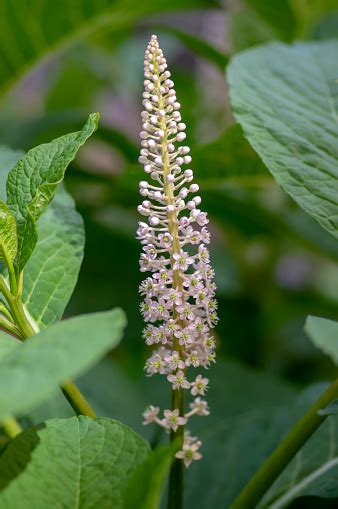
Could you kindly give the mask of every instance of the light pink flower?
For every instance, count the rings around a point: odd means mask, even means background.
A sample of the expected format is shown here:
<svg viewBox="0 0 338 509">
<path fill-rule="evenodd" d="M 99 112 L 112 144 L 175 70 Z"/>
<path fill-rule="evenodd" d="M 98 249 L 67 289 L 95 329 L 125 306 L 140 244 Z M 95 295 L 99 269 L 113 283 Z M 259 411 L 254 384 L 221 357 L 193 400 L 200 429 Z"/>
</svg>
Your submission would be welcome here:
<svg viewBox="0 0 338 509">
<path fill-rule="evenodd" d="M 180 417 L 179 415 L 179 411 L 180 410 L 176 409 L 172 411 L 168 410 L 164 410 L 164 419 L 162 420 L 162 424 L 163 426 L 176 432 L 179 426 L 184 426 L 188 420 L 184 417 Z"/>
<path fill-rule="evenodd" d="M 177 390 L 181 388 L 185 389 L 189 389 L 190 388 L 190 384 L 187 379 L 186 379 L 183 371 L 182 370 L 178 370 L 175 374 L 171 374 L 167 376 L 168 381 L 172 383 L 172 386 L 173 390 Z"/>
<path fill-rule="evenodd" d="M 208 386 L 209 379 L 207 378 L 203 378 L 202 375 L 198 375 L 195 380 L 195 381 L 191 383 L 191 394 L 195 396 L 198 394 L 203 395 L 204 395 L 206 390 L 207 390 Z"/>
</svg>

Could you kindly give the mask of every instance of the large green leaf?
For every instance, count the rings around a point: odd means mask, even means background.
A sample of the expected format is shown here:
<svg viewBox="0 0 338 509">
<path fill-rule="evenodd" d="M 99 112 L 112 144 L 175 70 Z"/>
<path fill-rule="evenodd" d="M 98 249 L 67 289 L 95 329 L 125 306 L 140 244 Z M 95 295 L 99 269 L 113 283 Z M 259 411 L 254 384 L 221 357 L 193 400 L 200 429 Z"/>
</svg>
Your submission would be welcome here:
<svg viewBox="0 0 338 509">
<path fill-rule="evenodd" d="M 10 443 L 0 460 L 0 505 L 2 509 L 43 509 L 60 507 L 70 509 L 91 509 L 95 508 L 106 509 L 123 509 L 122 493 L 131 475 L 149 454 L 149 445 L 128 427 L 112 419 L 99 418 L 94 420 L 81 416 L 64 420 L 58 419 L 47 421 L 37 428 L 28 428 Z"/>
<path fill-rule="evenodd" d="M 12 264 L 16 256 L 17 250 L 17 228 L 16 221 L 15 217 L 11 211 L 4 202 L 0 200 L 0 260 L 5 261 L 9 260 Z"/>
<path fill-rule="evenodd" d="M 330 356 L 337 366 L 338 364 L 338 322 L 331 320 L 312 316 L 308 316 L 306 321 L 305 330 L 316 347 L 320 348 L 323 352 Z"/>
<path fill-rule="evenodd" d="M 0 420 L 10 415 L 24 414 L 49 396 L 54 391 L 56 386 L 67 379 L 76 377 L 95 364 L 105 353 L 120 341 L 126 318 L 121 310 L 117 309 L 112 311 L 80 316 L 52 325 L 23 343 L 16 343 L 16 348 L 11 351 L 0 360 Z M 4 333 L 0 333 L 0 341 L 4 340 Z"/>
<path fill-rule="evenodd" d="M 338 88 L 336 68 L 336 57 L 338 46 L 336 40 L 324 43 L 300 44 L 289 46 L 281 44 L 271 44 L 245 52 L 233 59 L 228 69 L 231 98 L 234 113 L 250 143 L 260 156 L 279 184 L 292 198 L 336 238 L 338 238 L 338 127 L 337 122 Z"/>
<path fill-rule="evenodd" d="M 163 11 L 210 5 L 206 0 L 173 0 L 169 3 L 165 0 L 145 0 L 139 3 L 132 0 L 105 0 L 92 2 L 87 0 L 60 0 L 56 2 L 51 2 L 44 0 L 37 2 L 30 2 L 26 0 L 7 0 L 0 3 L 0 45 L 2 49 L 0 55 L 0 78 L 1 88 L 0 93 L 5 91 L 25 72 L 47 55 L 59 49 L 64 49 L 75 43 L 82 38 L 98 32 L 102 28 L 107 27 L 111 30 L 118 30 L 131 26 L 144 16 L 156 14 Z"/>
<path fill-rule="evenodd" d="M 13 169 L 9 172 L 7 180 L 7 202 L 9 207 L 14 213 L 18 221 L 19 245 L 17 262 L 20 272 L 28 261 L 36 244 L 38 235 L 36 223 L 47 205 L 53 200 L 58 184 L 62 181 L 67 166 L 74 158 L 79 149 L 97 128 L 99 115 L 92 113 L 81 131 L 62 136 L 49 143 L 38 146 L 32 149 L 17 162 Z"/>
<path fill-rule="evenodd" d="M 51 324 L 60 319 L 75 287 L 83 256 L 84 240 L 84 230 L 82 217 L 76 212 L 74 201 L 64 188 L 60 188 L 53 202 L 40 219 L 38 225 L 39 237 L 35 249 L 24 270 L 24 284 L 23 301 L 31 316 L 40 329 Z"/>
</svg>

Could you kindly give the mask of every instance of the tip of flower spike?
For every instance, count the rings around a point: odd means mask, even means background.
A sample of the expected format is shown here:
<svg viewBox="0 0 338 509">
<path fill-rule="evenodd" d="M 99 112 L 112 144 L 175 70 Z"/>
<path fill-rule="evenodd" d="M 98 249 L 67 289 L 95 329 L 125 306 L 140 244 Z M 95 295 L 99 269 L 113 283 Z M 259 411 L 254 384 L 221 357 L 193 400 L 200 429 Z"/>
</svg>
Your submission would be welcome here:
<svg viewBox="0 0 338 509">
<path fill-rule="evenodd" d="M 148 49 L 151 50 L 151 48 L 155 48 L 158 49 L 159 47 L 159 45 L 157 35 L 153 34 L 150 39 L 148 46 Z"/>
</svg>

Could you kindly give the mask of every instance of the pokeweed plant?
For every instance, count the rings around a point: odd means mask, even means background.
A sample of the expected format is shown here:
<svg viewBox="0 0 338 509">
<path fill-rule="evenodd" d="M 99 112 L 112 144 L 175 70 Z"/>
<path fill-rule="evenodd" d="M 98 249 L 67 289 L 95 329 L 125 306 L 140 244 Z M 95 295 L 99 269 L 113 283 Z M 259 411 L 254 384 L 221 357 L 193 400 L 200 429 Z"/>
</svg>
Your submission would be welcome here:
<svg viewBox="0 0 338 509">
<path fill-rule="evenodd" d="M 146 344 L 154 348 L 144 367 L 148 375 L 159 374 L 165 375 L 172 387 L 172 408 L 164 410 L 162 418 L 159 407 L 150 405 L 144 414 L 144 424 L 155 423 L 170 432 L 172 441 L 177 440 L 179 449 L 170 474 L 168 508 L 177 509 L 183 506 L 183 483 L 182 460 L 187 468 L 193 460 L 199 460 L 201 441 L 184 430 L 191 416 L 209 416 L 208 402 L 201 398 L 207 390 L 209 380 L 200 374 L 189 380 L 187 368 L 208 368 L 215 359 L 215 341 L 208 330 L 217 323 L 214 272 L 209 263 L 209 253 L 205 245 L 210 242 L 210 235 L 205 225 L 209 222 L 206 213 L 198 208 L 201 202 L 201 196 L 188 197 L 198 192 L 199 186 L 193 182 L 193 170 L 181 168 L 191 163 L 190 148 L 181 144 L 185 139 L 185 124 L 181 122 L 180 107 L 166 62 L 156 36 L 153 35 L 145 52 L 143 105 L 145 109 L 142 113 L 143 129 L 140 134 L 142 147 L 139 159 L 151 180 L 139 182 L 140 193 L 145 199 L 138 208 L 139 213 L 146 217 L 148 222 L 140 222 L 137 235 L 143 246 L 140 261 L 141 272 L 152 271 L 152 276 L 145 279 L 140 286 L 140 292 L 144 299 L 140 307 L 145 321 L 149 323 L 143 333 Z M 194 398 L 187 411 L 185 404 L 185 394 L 188 390 Z"/>
</svg>

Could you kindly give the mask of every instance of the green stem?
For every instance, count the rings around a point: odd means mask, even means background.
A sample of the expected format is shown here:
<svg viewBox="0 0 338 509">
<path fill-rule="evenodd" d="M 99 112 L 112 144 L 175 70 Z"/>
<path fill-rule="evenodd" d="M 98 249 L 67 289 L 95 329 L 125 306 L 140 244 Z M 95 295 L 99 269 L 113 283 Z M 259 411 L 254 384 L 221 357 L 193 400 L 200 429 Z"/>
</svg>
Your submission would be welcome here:
<svg viewBox="0 0 338 509">
<path fill-rule="evenodd" d="M 72 407 L 76 414 L 77 415 L 85 415 L 92 418 L 96 418 L 96 414 L 81 392 L 74 382 L 68 381 L 61 385 L 61 389 L 64 395 L 69 403 Z"/>
<path fill-rule="evenodd" d="M 184 477 L 184 462 L 180 459 L 174 459 L 170 472 L 169 480 L 168 501 L 167 509 L 183 509 Z M 172 409 L 179 409 L 179 415 L 184 415 L 184 390 L 182 389 L 172 391 Z M 179 449 L 182 448 L 184 436 L 184 426 L 179 426 L 176 432 L 171 431 L 171 442 L 177 441 Z"/>
<path fill-rule="evenodd" d="M 321 396 L 297 422 L 287 435 L 282 440 L 278 446 L 271 454 L 251 479 L 238 496 L 230 507 L 230 509 L 253 509 L 288 464 L 327 417 L 318 415 L 318 410 L 327 407 L 338 395 L 338 379 L 333 382 Z"/>
<path fill-rule="evenodd" d="M 12 417 L 8 417 L 1 422 L 1 425 L 4 430 L 9 438 L 13 438 L 22 432 L 23 430 L 19 423 L 13 418 Z"/>
</svg>

